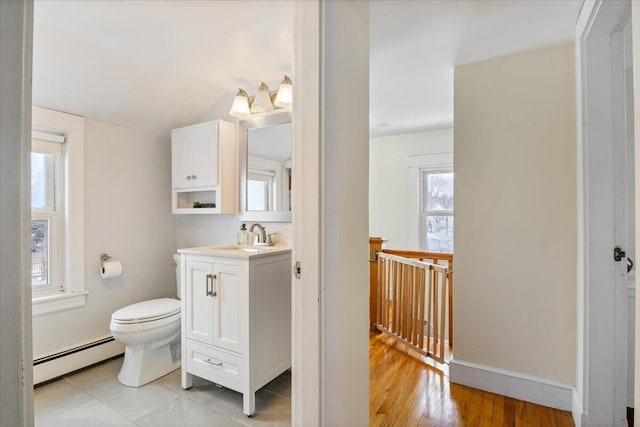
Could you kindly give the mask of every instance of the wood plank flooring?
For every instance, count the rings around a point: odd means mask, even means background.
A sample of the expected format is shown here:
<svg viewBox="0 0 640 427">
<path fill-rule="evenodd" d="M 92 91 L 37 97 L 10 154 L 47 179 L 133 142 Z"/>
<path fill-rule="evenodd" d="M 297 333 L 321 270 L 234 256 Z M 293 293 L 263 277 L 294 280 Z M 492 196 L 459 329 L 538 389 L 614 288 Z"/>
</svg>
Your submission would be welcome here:
<svg viewBox="0 0 640 427">
<path fill-rule="evenodd" d="M 424 426 L 437 427 L 446 426 L 493 427 L 501 426 L 508 427 L 554 427 L 575 426 L 570 413 L 450 383 L 445 374 L 407 355 L 401 345 L 395 344 L 395 340 L 384 335 L 370 333 L 369 345 L 370 383 L 370 426 Z"/>
</svg>

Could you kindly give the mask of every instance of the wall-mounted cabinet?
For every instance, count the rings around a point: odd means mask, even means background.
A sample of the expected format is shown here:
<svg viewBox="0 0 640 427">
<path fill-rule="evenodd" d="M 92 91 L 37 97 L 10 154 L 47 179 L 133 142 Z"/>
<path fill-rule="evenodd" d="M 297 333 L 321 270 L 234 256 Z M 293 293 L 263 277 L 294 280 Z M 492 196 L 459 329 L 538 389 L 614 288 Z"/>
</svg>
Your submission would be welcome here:
<svg viewBox="0 0 640 427">
<path fill-rule="evenodd" d="M 235 124 L 221 120 L 217 120 L 176 129 L 172 130 L 172 210 L 174 214 L 233 213 L 238 212 L 238 151 L 236 141 Z"/>
</svg>

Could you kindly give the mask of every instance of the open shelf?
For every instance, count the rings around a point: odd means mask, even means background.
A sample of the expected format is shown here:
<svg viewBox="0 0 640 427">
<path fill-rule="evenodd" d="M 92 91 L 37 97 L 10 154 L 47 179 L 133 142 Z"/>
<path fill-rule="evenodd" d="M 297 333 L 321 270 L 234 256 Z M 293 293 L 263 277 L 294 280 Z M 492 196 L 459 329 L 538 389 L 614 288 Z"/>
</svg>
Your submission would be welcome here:
<svg viewBox="0 0 640 427">
<path fill-rule="evenodd" d="M 190 190 L 172 190 L 172 212 L 175 214 L 211 214 L 220 213 L 219 195 L 219 191 L 217 187 L 208 189 Z M 215 203 L 215 207 L 203 208 L 194 208 L 193 205 L 197 201 L 203 204 Z"/>
</svg>

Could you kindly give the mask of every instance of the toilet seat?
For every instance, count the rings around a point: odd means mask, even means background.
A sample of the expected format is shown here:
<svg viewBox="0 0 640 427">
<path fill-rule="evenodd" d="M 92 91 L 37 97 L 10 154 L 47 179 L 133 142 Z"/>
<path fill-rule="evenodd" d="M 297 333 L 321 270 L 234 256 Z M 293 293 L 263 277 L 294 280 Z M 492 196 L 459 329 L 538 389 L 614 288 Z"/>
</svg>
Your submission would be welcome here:
<svg viewBox="0 0 640 427">
<path fill-rule="evenodd" d="M 133 304 L 120 309 L 113 313 L 111 319 L 112 323 L 123 325 L 132 324 L 136 324 L 152 322 L 179 315 L 181 311 L 181 304 L 179 300 L 167 298 L 161 298 Z"/>
</svg>

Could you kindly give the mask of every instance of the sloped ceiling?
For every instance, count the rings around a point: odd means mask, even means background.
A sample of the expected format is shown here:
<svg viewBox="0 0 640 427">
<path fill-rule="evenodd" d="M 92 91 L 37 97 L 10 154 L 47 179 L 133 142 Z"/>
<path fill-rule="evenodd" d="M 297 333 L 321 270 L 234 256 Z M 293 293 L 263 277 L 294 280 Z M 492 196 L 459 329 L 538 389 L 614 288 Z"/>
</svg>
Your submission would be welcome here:
<svg viewBox="0 0 640 427">
<path fill-rule="evenodd" d="M 180 1 L 176 0 L 35 0 L 33 104 L 81 115 L 103 121 L 166 134 L 172 128 L 192 123 L 219 100 L 229 99 L 238 87 L 253 88 L 261 81 L 276 82 L 293 69 L 293 0 Z M 370 73 L 370 129 L 373 136 L 452 126 L 453 121 L 453 76 L 454 66 L 573 39 L 576 21 L 583 0 L 424 0 L 372 0 L 371 4 Z"/>
<path fill-rule="evenodd" d="M 190 124 L 221 96 L 240 87 L 256 86 L 261 81 L 280 81 L 284 73 L 291 74 L 293 61 L 293 3 L 289 1 L 67 1 L 42 0 L 35 2 L 33 103 L 37 105 L 81 115 L 103 121 L 166 134 L 172 128 Z"/>
</svg>

